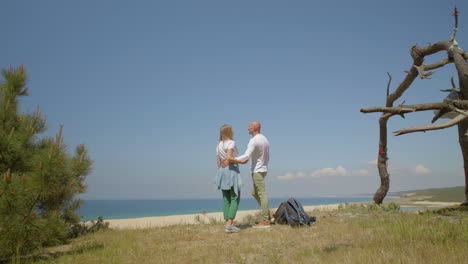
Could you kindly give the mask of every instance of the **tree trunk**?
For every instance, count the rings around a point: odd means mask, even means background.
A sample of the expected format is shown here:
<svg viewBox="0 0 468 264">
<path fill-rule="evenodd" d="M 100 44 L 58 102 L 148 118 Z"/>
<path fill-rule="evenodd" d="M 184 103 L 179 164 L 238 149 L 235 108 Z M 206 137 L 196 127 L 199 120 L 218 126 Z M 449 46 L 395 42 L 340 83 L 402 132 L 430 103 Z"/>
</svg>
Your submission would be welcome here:
<svg viewBox="0 0 468 264">
<path fill-rule="evenodd" d="M 373 199 L 376 204 L 381 204 L 388 193 L 390 180 L 389 175 L 387 169 L 387 159 L 388 161 L 387 154 L 387 122 L 390 115 L 383 113 L 379 120 L 380 131 L 379 142 L 379 149 L 377 161 L 377 165 L 381 182 L 381 184 L 379 188 L 376 192 Z"/>
<path fill-rule="evenodd" d="M 458 74 L 459 78 L 459 82 L 461 95 L 461 99 L 464 100 L 468 99 L 468 65 L 463 55 L 463 51 L 456 48 L 453 53 L 453 57 Z M 468 119 L 458 125 L 459 142 L 461 149 L 463 159 L 465 179 L 465 200 L 464 204 L 468 204 Z"/>
<path fill-rule="evenodd" d="M 462 153 L 464 167 L 465 181 L 465 199 L 464 204 L 468 205 L 468 136 L 466 135 L 468 132 L 468 121 L 464 121 L 464 122 L 458 125 L 459 139 L 459 141 Z"/>
</svg>

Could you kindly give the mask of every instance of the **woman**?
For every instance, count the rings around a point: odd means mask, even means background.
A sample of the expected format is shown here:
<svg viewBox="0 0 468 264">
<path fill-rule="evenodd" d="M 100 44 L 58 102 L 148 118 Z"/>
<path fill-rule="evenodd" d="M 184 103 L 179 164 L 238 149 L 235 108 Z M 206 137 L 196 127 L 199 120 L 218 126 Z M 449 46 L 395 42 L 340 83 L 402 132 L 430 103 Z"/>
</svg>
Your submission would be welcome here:
<svg viewBox="0 0 468 264">
<path fill-rule="evenodd" d="M 223 125 L 220 129 L 220 136 L 216 151 L 217 153 L 217 159 L 218 171 L 216 175 L 216 184 L 218 188 L 222 190 L 223 198 L 223 206 L 224 218 L 226 222 L 225 229 L 226 232 L 237 232 L 241 230 L 233 224 L 233 222 L 237 212 L 240 199 L 240 195 L 241 179 L 238 164 L 230 164 L 223 168 L 223 163 L 230 158 L 239 153 L 233 139 L 233 128 L 229 125 Z M 248 160 L 241 163 L 245 164 Z"/>
</svg>

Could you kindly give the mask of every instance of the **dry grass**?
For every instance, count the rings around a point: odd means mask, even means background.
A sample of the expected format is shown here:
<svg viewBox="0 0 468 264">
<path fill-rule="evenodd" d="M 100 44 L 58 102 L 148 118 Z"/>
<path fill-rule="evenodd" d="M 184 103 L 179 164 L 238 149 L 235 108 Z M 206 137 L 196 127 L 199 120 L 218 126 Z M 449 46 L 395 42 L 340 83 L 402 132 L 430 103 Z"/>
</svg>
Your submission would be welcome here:
<svg viewBox="0 0 468 264">
<path fill-rule="evenodd" d="M 298 228 L 276 225 L 266 230 L 251 229 L 246 223 L 240 233 L 225 234 L 222 223 L 191 225 L 184 225 L 136 230 L 113 230 L 84 236 L 73 242 L 69 251 L 53 254 L 50 258 L 29 261 L 35 263 L 216 263 L 425 263 L 465 263 L 468 258 L 468 210 L 456 210 L 435 214 L 430 213 L 420 214 L 387 211 L 373 207 L 354 206 L 330 212 L 309 212 L 318 218 L 313 227 Z"/>
</svg>

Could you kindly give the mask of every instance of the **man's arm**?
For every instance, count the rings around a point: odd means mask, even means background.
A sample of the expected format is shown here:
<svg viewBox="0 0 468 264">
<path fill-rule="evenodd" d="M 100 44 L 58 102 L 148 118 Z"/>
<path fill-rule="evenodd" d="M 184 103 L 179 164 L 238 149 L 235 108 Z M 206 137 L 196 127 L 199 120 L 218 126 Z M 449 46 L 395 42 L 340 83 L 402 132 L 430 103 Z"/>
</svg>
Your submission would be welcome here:
<svg viewBox="0 0 468 264">
<path fill-rule="evenodd" d="M 234 151 L 235 150 L 232 149 L 228 150 L 228 151 L 226 160 L 230 163 L 240 163 L 242 164 L 246 162 L 236 160 L 232 155 L 232 154 Z"/>
<path fill-rule="evenodd" d="M 254 150 L 254 144 L 252 140 L 250 140 L 246 151 L 243 155 L 236 157 L 238 158 L 229 157 L 228 155 L 228 158 L 229 162 L 234 163 L 238 163 L 243 164 L 247 163 L 251 156 Z"/>
<path fill-rule="evenodd" d="M 222 167 L 223 168 L 228 167 L 230 163 L 234 163 L 235 162 L 230 162 L 230 160 L 228 159 L 232 158 L 233 149 L 229 149 L 227 153 L 227 158 L 224 160 L 222 162 L 219 156 L 217 156 L 218 162 L 217 160 L 218 164 L 218 168 Z"/>
<path fill-rule="evenodd" d="M 226 164 L 231 164 L 235 163 L 244 164 L 248 162 L 248 159 L 244 161 L 240 161 L 236 159 L 232 156 L 233 150 L 234 149 L 229 149 L 227 154 L 227 158 L 226 158 L 225 162 L 229 162 Z"/>
</svg>

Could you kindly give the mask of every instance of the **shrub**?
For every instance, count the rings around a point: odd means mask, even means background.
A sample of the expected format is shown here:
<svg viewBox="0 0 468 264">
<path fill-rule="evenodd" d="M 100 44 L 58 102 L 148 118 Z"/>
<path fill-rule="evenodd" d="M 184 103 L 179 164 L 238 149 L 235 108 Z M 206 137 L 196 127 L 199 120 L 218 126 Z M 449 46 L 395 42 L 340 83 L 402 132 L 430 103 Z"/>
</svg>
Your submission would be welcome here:
<svg viewBox="0 0 468 264">
<path fill-rule="evenodd" d="M 109 222 L 105 222 L 102 216 L 99 216 L 97 222 L 93 220 L 87 223 L 85 222 L 81 222 L 77 223 L 72 226 L 70 236 L 68 237 L 74 238 L 79 236 L 82 235 L 90 233 L 94 233 L 98 231 L 105 231 L 109 229 Z"/>
<path fill-rule="evenodd" d="M 387 204 L 382 204 L 381 206 L 384 211 L 390 211 L 395 212 L 400 210 L 400 205 L 396 203 L 393 201 L 392 201 Z"/>
</svg>

